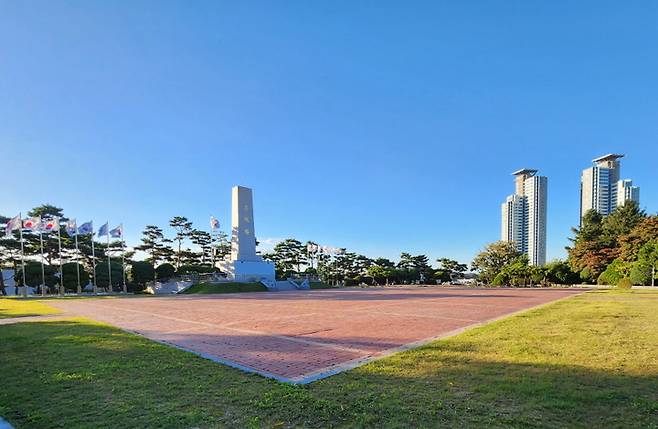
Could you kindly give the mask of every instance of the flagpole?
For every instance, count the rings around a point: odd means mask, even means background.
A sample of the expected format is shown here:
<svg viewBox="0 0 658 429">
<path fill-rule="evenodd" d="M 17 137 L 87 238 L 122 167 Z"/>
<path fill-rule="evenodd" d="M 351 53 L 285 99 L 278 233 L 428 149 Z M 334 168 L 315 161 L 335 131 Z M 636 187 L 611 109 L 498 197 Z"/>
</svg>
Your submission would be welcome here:
<svg viewBox="0 0 658 429">
<path fill-rule="evenodd" d="M 59 255 L 60 275 L 60 294 L 64 296 L 63 270 L 63 261 L 62 252 L 61 241 L 61 237 L 60 218 L 57 218 L 58 238 Z"/>
<path fill-rule="evenodd" d="M 121 224 L 120 227 L 122 242 L 122 267 L 123 289 L 123 293 L 127 293 L 126 277 L 125 270 L 125 254 L 126 252 L 125 237 L 123 224 Z"/>
<path fill-rule="evenodd" d="M 111 294 L 113 292 L 111 280 L 111 270 L 110 249 L 110 237 L 108 227 L 109 229 L 109 221 L 107 221 L 106 224 L 107 249 L 106 251 L 108 259 L 108 290 Z"/>
<path fill-rule="evenodd" d="M 27 298 L 27 287 L 25 273 L 24 249 L 22 229 L 23 228 L 22 219 L 22 213 L 19 213 L 19 223 L 20 221 L 19 230 L 19 237 L 21 245 L 21 260 L 22 272 L 23 292 L 23 296 Z"/>
<path fill-rule="evenodd" d="M 45 297 L 45 277 L 44 260 L 43 247 L 42 232 L 42 228 L 40 224 L 39 227 L 40 248 L 41 254 L 41 264 L 42 280 L 41 295 Z"/>
<path fill-rule="evenodd" d="M 93 292 L 96 296 L 97 292 L 96 271 L 95 251 L 94 238 L 93 226 L 93 222 L 92 220 L 91 227 L 91 235 L 90 233 L 91 238 L 92 258 L 93 282 L 92 284 L 93 288 Z"/>
<path fill-rule="evenodd" d="M 215 244 L 215 242 L 214 231 L 211 231 L 211 254 L 213 273 L 215 269 Z"/>
<path fill-rule="evenodd" d="M 76 258 L 77 280 L 77 293 L 80 294 L 82 293 L 81 285 L 80 280 L 80 269 L 79 256 L 78 235 L 77 227 L 77 223 L 76 221 L 75 228 L 75 236 Z"/>
</svg>

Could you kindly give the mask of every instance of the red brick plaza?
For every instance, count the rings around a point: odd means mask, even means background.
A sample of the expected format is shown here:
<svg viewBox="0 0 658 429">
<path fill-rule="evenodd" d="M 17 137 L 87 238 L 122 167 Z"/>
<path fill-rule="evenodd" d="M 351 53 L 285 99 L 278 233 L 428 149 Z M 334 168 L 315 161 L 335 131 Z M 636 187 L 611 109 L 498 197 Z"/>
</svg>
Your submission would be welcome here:
<svg viewBox="0 0 658 429">
<path fill-rule="evenodd" d="M 349 289 L 168 297 L 65 300 L 51 303 L 71 314 L 85 316 L 139 334 L 156 341 L 173 345 L 225 364 L 287 382 L 307 383 L 404 349 L 410 348 L 500 317 L 582 292 L 582 290 L 555 289 L 408 288 Z"/>
</svg>

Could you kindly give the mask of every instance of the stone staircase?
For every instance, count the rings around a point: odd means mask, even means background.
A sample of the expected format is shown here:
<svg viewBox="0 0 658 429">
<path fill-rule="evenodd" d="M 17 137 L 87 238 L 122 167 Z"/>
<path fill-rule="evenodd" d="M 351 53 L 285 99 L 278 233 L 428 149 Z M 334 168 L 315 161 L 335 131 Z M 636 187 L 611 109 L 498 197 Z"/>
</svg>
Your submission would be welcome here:
<svg viewBox="0 0 658 429">
<path fill-rule="evenodd" d="M 260 282 L 267 287 L 269 291 L 281 291 L 304 290 L 310 290 L 310 285 L 307 279 L 299 283 L 295 282 L 294 280 L 288 279 L 289 280 L 278 281 L 274 281 L 264 280 Z"/>
</svg>

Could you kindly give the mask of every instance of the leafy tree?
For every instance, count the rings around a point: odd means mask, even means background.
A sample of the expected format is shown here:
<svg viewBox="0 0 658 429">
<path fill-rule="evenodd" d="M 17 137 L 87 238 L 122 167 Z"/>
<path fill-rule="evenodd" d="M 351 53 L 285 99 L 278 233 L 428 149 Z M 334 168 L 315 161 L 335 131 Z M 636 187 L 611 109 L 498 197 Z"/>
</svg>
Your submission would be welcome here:
<svg viewBox="0 0 658 429">
<path fill-rule="evenodd" d="M 647 243 L 658 239 L 658 216 L 654 215 L 643 219 L 629 232 L 619 238 L 620 250 L 619 257 L 628 262 L 632 262 L 637 259 L 641 248 Z"/>
<path fill-rule="evenodd" d="M 639 208 L 635 202 L 630 201 L 625 204 L 616 208 L 609 216 L 603 217 L 592 209 L 586 213 L 578 229 L 572 229 L 575 236 L 572 240 L 573 246 L 567 248 L 569 255 L 569 263 L 573 270 L 581 273 L 581 278 L 585 281 L 592 282 L 597 280 L 606 269 L 622 252 L 620 247 L 624 241 L 624 237 L 632 232 L 637 225 L 641 224 L 646 217 L 645 213 Z M 602 281 L 606 281 L 606 275 Z"/>
<path fill-rule="evenodd" d="M 658 270 L 658 240 L 653 240 L 646 243 L 639 251 L 637 260 L 632 265 L 630 272 L 630 278 L 633 284 L 640 285 L 648 285 L 655 286 L 656 271 Z"/>
<path fill-rule="evenodd" d="M 619 238 L 624 235 L 630 233 L 633 228 L 646 218 L 645 212 L 640 209 L 635 201 L 627 201 L 624 205 L 617 207 L 611 214 L 604 218 L 602 223 L 604 236 L 606 241 L 610 247 L 617 248 Z"/>
<path fill-rule="evenodd" d="M 575 237 L 570 239 L 574 245 L 567 247 L 569 257 L 568 258 L 569 263 L 572 270 L 581 274 L 582 280 L 592 282 L 597 278 L 600 274 L 616 257 L 616 253 L 610 246 L 609 235 L 604 233 L 603 217 L 599 213 L 594 210 L 590 210 L 584 215 L 579 228 L 572 228 Z"/>
<path fill-rule="evenodd" d="M 89 283 L 89 274 L 85 268 L 82 264 L 78 264 L 73 262 L 63 264 L 63 283 L 65 290 L 72 292 L 78 292 L 78 269 L 79 267 L 81 289 Z"/>
<path fill-rule="evenodd" d="M 545 267 L 547 271 L 548 280 L 553 283 L 569 285 L 579 283 L 580 277 L 578 273 L 574 273 L 569 266 L 568 262 L 560 260 L 556 260 L 547 264 Z"/>
<path fill-rule="evenodd" d="M 162 229 L 153 225 L 147 225 L 142 234 L 142 245 L 136 246 L 135 249 L 145 251 L 150 257 L 146 259 L 154 264 L 158 264 L 161 261 L 170 260 L 173 254 L 173 250 L 169 246 L 171 240 L 165 238 Z"/>
<path fill-rule="evenodd" d="M 498 241 L 487 245 L 483 251 L 478 254 L 472 262 L 472 270 L 479 273 L 479 277 L 483 282 L 491 283 L 504 267 L 518 261 L 522 254 L 516 248 L 513 242 Z"/>
<path fill-rule="evenodd" d="M 169 225 L 176 230 L 176 234 L 175 239 L 178 243 L 176 257 L 176 267 L 179 267 L 181 264 L 181 250 L 182 242 L 187 238 L 189 238 L 193 230 L 192 227 L 192 223 L 186 217 L 180 216 L 175 216 L 170 220 Z"/>
<path fill-rule="evenodd" d="M 373 260 L 372 262 L 374 265 L 386 268 L 391 268 L 391 269 L 395 268 L 395 263 L 386 258 L 381 258 L 381 257 Z"/>
<path fill-rule="evenodd" d="M 301 273 L 301 265 L 306 261 L 305 252 L 305 248 L 300 241 L 290 238 L 277 243 L 274 247 L 273 253 L 267 255 L 270 260 L 274 261 L 276 266 L 281 272 L 286 273 Z"/>
<path fill-rule="evenodd" d="M 405 279 L 405 281 L 425 281 L 429 283 L 433 282 L 434 278 L 434 271 L 429 263 L 429 258 L 425 255 L 416 255 L 414 256 L 408 253 L 404 252 L 400 256 L 400 260 L 397 265 L 398 269 L 402 271 L 400 273 Z"/>
<path fill-rule="evenodd" d="M 437 271 L 441 273 L 441 281 L 452 281 L 459 278 L 463 278 L 465 272 L 467 271 L 468 267 L 466 264 L 462 264 L 455 260 L 447 258 L 440 258 L 436 260 L 439 264 L 439 268 Z"/>
<path fill-rule="evenodd" d="M 144 261 L 133 261 L 131 267 L 129 274 L 129 279 L 131 283 L 131 288 L 135 291 L 144 291 L 146 283 L 153 280 L 155 276 L 155 270 L 152 263 Z"/>
<path fill-rule="evenodd" d="M 228 239 L 228 235 L 223 231 L 217 230 L 212 236 L 212 249 L 215 253 L 215 261 L 220 261 L 226 259 L 230 255 L 231 251 L 231 245 Z"/>
<path fill-rule="evenodd" d="M 173 265 L 168 263 L 165 263 L 158 266 L 155 271 L 156 271 L 156 275 L 158 280 L 167 280 L 171 278 L 175 275 L 176 269 Z"/>
<path fill-rule="evenodd" d="M 207 232 L 194 229 L 189 234 L 191 242 L 199 247 L 200 251 L 200 259 L 199 263 L 203 265 L 207 260 L 212 258 L 213 242 L 211 234 Z"/>
<path fill-rule="evenodd" d="M 210 273 L 215 272 L 211 265 L 182 265 L 177 271 L 178 274 L 193 274 Z"/>
<path fill-rule="evenodd" d="M 378 265 L 372 265 L 366 269 L 366 275 L 372 278 L 376 284 L 389 284 L 390 280 L 395 274 L 395 270 L 394 268 Z"/>
<path fill-rule="evenodd" d="M 629 274 L 631 268 L 629 263 L 625 262 L 618 258 L 610 264 L 607 267 L 599 276 L 596 282 L 601 285 L 616 285 L 621 279 L 626 278 Z"/>
<path fill-rule="evenodd" d="M 524 254 L 519 256 L 504 266 L 496 276 L 492 282 L 492 284 L 499 286 L 503 285 L 518 286 L 525 286 L 532 285 L 533 268 L 528 265 L 528 260 L 527 255 Z"/>
<path fill-rule="evenodd" d="M 121 261 L 117 259 L 111 259 L 110 263 L 111 281 L 111 289 L 109 284 L 108 265 L 106 260 L 102 263 L 97 263 L 95 272 L 96 286 L 102 288 L 115 290 L 123 285 L 123 274 Z"/>
<path fill-rule="evenodd" d="M 42 284 L 42 272 L 41 263 L 35 261 L 27 260 L 25 263 L 25 276 L 26 280 L 25 284 L 29 286 L 36 287 Z M 58 277 L 56 276 L 58 269 L 51 265 L 47 264 L 44 265 L 45 281 L 46 286 L 53 287 L 59 283 Z M 15 280 L 22 284 L 23 284 L 22 274 L 22 270 L 16 270 Z"/>
<path fill-rule="evenodd" d="M 400 256 L 400 259 L 397 265 L 397 268 L 410 271 L 414 269 L 415 262 L 413 257 L 410 253 L 402 252 Z"/>
</svg>

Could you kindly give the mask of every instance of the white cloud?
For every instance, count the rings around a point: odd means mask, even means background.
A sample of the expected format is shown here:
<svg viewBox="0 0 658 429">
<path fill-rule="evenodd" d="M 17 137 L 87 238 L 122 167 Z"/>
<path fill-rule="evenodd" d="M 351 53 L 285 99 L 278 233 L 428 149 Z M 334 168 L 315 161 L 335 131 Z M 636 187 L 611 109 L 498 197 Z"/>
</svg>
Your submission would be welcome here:
<svg viewBox="0 0 658 429">
<path fill-rule="evenodd" d="M 284 240 L 283 238 L 271 237 L 265 237 L 267 238 L 258 239 L 259 245 L 259 250 L 264 253 L 267 252 L 272 251 L 275 245 L 283 241 Z"/>
</svg>

